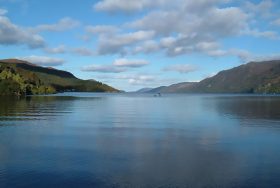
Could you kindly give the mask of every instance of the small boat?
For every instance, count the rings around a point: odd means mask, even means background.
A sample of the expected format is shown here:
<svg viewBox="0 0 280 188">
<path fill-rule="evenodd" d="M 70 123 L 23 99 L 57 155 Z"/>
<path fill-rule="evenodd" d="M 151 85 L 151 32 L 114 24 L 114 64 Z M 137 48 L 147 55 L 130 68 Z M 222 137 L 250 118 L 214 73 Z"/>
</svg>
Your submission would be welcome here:
<svg viewBox="0 0 280 188">
<path fill-rule="evenodd" d="M 158 94 L 154 94 L 154 97 L 161 97 L 162 96 L 161 93 L 156 93 Z"/>
</svg>

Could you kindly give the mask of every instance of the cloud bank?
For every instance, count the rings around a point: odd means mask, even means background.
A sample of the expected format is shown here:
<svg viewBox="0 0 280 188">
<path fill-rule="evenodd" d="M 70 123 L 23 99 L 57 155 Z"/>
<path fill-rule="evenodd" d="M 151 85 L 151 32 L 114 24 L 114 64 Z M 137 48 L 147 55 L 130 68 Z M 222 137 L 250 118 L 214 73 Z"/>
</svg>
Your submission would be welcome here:
<svg viewBox="0 0 280 188">
<path fill-rule="evenodd" d="M 248 36 L 265 38 L 273 40 L 279 40 L 279 35 L 276 31 L 270 30 L 261 30 L 252 24 L 254 18 L 258 17 L 265 18 L 270 17 L 272 13 L 273 3 L 271 0 L 265 0 L 258 3 L 246 2 L 239 6 L 233 6 L 231 0 L 199 0 L 195 1 L 177 0 L 173 1 L 167 0 L 133 0 L 129 1 L 123 0 L 103 0 L 93 5 L 94 10 L 112 13 L 135 13 L 144 12 L 143 16 L 133 21 L 127 22 L 120 26 L 106 25 L 87 26 L 87 36 L 94 35 L 98 39 L 96 52 L 100 55 L 115 54 L 119 54 L 123 56 L 131 54 L 144 54 L 162 52 L 167 56 L 175 56 L 199 53 L 214 57 L 228 55 L 227 49 L 223 49 L 222 40 L 231 37 Z M 277 25 L 279 20 L 274 20 L 273 24 Z M 130 30 L 130 32 L 125 31 Z"/>
<path fill-rule="evenodd" d="M 183 74 L 184 74 L 196 71 L 197 69 L 198 68 L 192 65 L 186 64 L 173 64 L 175 65 L 171 65 L 163 68 L 162 70 L 164 71 L 168 71 L 177 72 Z"/>
<path fill-rule="evenodd" d="M 65 61 L 63 59 L 50 57 L 40 56 L 30 55 L 32 56 L 20 57 L 16 57 L 16 59 L 18 59 L 30 62 L 37 65 L 44 66 L 59 66 L 65 63 Z"/>
<path fill-rule="evenodd" d="M 139 68 L 145 66 L 149 64 L 149 62 L 144 60 L 132 60 L 126 59 L 122 58 L 124 59 L 116 59 L 112 64 L 102 65 L 92 65 L 84 67 L 80 70 L 84 71 L 89 72 L 110 73 L 119 73 L 128 71 L 131 69 Z"/>
</svg>

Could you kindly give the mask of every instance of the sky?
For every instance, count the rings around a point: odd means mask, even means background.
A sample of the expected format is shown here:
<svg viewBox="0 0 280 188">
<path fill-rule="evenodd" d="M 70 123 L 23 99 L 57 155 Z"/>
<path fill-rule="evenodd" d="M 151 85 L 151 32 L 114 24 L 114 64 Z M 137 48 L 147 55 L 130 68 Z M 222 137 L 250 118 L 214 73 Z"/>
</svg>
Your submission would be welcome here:
<svg viewBox="0 0 280 188">
<path fill-rule="evenodd" d="M 214 75 L 223 70 L 238 66 L 251 61 L 262 61 L 276 59 L 280 59 L 280 1 L 274 0 L 158 0 L 42 0 L 0 0 L 0 59 L 15 58 L 28 61 L 43 66 L 48 66 L 72 72 L 75 76 L 84 79 L 94 79 L 110 85 L 120 90 L 133 91 L 141 88 L 154 87 L 182 82 L 198 81 Z"/>
</svg>

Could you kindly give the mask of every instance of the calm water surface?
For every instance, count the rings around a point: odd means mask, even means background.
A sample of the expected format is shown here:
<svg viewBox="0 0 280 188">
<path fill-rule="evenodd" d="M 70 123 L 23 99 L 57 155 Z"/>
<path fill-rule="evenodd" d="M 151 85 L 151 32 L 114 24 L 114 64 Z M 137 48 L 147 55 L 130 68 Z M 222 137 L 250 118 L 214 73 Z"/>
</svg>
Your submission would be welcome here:
<svg viewBox="0 0 280 188">
<path fill-rule="evenodd" d="M 220 95 L 165 95 L 161 97 L 154 97 L 150 95 L 118 94 L 67 93 L 54 96 L 38 96 L 21 99 L 11 98 L 0 98 L 0 188 L 14 188 L 25 187 L 31 188 L 60 187 L 75 188 L 100 187 L 280 187 L 280 97 L 274 96 Z"/>
</svg>

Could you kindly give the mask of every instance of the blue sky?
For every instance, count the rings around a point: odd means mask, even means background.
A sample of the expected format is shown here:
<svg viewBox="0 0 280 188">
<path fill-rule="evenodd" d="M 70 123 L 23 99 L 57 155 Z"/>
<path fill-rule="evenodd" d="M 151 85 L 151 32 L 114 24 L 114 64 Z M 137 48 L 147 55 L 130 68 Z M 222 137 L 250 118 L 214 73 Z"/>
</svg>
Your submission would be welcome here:
<svg viewBox="0 0 280 188">
<path fill-rule="evenodd" d="M 15 58 L 26 60 L 42 66 L 50 66 L 72 72 L 78 77 L 84 79 L 96 79 L 119 89 L 130 91 L 145 87 L 151 87 L 189 81 L 198 81 L 213 75 L 222 70 L 234 67 L 247 62 L 275 59 L 280 59 L 280 2 L 269 0 L 254 0 L 249 1 L 233 0 L 145 0 L 102 0 L 98 1 L 88 0 L 79 1 L 75 0 L 0 0 L 0 59 Z"/>
</svg>

